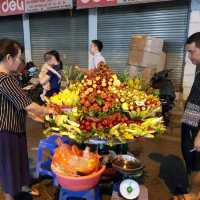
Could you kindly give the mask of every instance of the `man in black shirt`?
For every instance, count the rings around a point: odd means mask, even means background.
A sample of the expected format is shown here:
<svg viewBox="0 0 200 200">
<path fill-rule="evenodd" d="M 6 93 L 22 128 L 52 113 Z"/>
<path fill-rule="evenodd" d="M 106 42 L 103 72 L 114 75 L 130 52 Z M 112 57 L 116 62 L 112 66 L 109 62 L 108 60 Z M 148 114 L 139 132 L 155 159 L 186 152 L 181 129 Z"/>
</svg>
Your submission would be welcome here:
<svg viewBox="0 0 200 200">
<path fill-rule="evenodd" d="M 196 172 L 200 172 L 200 72 L 196 72 L 195 79 L 186 103 L 184 112 L 182 120 L 181 133 L 182 131 L 182 151 L 183 155 L 186 165 L 188 175 L 191 175 L 191 173 Z M 198 65 L 200 64 L 200 32 L 197 32 L 189 37 L 187 40 L 186 45 L 186 49 L 188 53 L 189 58 L 193 64 Z"/>
</svg>

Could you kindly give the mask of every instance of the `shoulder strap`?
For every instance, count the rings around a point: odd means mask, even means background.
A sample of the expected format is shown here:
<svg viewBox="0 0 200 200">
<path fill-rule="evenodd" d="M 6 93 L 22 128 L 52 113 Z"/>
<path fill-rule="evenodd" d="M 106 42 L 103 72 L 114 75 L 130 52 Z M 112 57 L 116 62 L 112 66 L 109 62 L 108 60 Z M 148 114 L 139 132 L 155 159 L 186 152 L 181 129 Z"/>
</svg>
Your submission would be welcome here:
<svg viewBox="0 0 200 200">
<path fill-rule="evenodd" d="M 54 69 L 53 68 L 49 68 L 49 72 L 50 71 L 58 76 L 59 79 L 61 79 L 61 75 Z"/>
</svg>

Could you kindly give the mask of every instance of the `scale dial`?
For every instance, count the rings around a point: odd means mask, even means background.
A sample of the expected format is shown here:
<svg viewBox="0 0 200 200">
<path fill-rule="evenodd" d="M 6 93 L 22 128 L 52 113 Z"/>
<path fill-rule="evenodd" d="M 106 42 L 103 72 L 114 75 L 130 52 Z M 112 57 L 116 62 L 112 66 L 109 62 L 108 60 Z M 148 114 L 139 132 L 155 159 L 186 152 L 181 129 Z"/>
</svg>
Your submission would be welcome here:
<svg viewBox="0 0 200 200">
<path fill-rule="evenodd" d="M 138 197 L 140 193 L 140 188 L 137 182 L 131 179 L 127 179 L 123 180 L 120 184 L 120 189 L 119 187 L 120 193 L 122 196 L 124 198 L 128 200 L 132 200 Z"/>
</svg>

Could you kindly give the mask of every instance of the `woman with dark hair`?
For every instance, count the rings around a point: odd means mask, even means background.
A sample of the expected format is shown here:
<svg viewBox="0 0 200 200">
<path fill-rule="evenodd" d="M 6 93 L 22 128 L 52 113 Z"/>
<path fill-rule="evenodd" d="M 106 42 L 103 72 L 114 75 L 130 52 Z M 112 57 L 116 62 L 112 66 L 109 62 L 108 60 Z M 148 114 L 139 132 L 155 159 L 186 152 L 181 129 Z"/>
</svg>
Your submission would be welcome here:
<svg viewBox="0 0 200 200">
<path fill-rule="evenodd" d="M 17 71 L 19 66 L 21 62 L 21 56 L 23 49 L 21 45 L 17 41 L 9 39 L 0 39 L 0 184 L 2 185 L 6 200 L 13 200 L 13 198 L 17 193 L 21 191 L 23 186 L 29 185 L 29 178 L 28 155 L 27 151 L 26 130 L 26 124 L 25 120 L 26 116 L 26 113 L 30 113 L 33 115 L 43 115 L 48 114 L 54 112 L 46 107 L 40 106 L 29 99 L 22 88 L 20 86 L 15 76 L 13 76 L 13 72 Z"/>
<path fill-rule="evenodd" d="M 54 50 L 45 53 L 44 57 L 45 63 L 42 67 L 41 71 L 39 75 L 40 83 L 43 87 L 43 92 L 41 95 L 41 99 L 45 102 L 44 97 L 50 97 L 60 91 L 61 83 L 61 79 L 60 70 L 62 70 L 63 66 L 60 56 L 58 52 Z"/>
</svg>

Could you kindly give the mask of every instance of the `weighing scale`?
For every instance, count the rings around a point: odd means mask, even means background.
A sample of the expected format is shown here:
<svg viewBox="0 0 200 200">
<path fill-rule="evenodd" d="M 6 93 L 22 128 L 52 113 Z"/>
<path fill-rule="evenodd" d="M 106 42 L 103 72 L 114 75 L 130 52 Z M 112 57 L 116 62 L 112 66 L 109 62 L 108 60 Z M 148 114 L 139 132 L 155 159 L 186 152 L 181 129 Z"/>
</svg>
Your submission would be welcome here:
<svg viewBox="0 0 200 200">
<path fill-rule="evenodd" d="M 143 175 L 143 170 L 144 166 L 142 165 L 138 159 L 136 159 L 133 155 L 129 155 L 127 154 L 125 155 L 117 155 L 115 159 L 112 162 L 113 168 L 117 171 L 118 175 L 116 177 L 118 178 L 114 181 L 113 190 L 113 195 L 116 197 L 113 199 L 120 200 L 124 199 L 131 200 L 137 200 L 140 194 L 140 187 L 138 183 L 135 181 Z M 136 167 L 133 169 L 128 168 L 128 165 L 126 165 L 126 162 L 131 162 L 129 161 L 133 161 L 138 164 L 138 167 Z M 125 161 L 123 167 L 116 164 L 115 162 L 118 158 L 122 159 Z"/>
<path fill-rule="evenodd" d="M 140 193 L 140 188 L 138 183 L 132 179 L 126 179 L 121 182 L 119 187 L 119 191 L 123 198 L 124 197 L 126 199 L 134 199 L 138 197 Z"/>
</svg>

